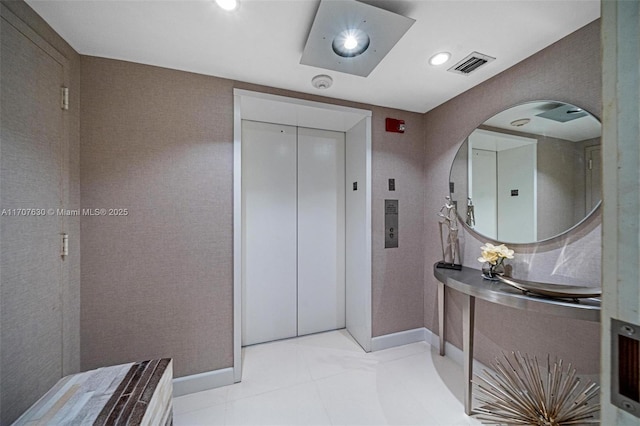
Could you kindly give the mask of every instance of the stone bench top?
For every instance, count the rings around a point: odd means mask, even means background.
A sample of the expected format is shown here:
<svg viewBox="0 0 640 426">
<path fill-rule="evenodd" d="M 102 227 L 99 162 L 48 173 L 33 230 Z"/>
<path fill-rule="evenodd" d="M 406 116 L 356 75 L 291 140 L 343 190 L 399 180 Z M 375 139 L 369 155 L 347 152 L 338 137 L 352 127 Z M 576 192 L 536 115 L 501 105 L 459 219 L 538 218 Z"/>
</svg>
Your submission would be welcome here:
<svg viewBox="0 0 640 426">
<path fill-rule="evenodd" d="M 172 425 L 172 359 L 166 358 L 100 368 L 64 377 L 16 421 L 14 425 L 138 425 Z"/>
</svg>

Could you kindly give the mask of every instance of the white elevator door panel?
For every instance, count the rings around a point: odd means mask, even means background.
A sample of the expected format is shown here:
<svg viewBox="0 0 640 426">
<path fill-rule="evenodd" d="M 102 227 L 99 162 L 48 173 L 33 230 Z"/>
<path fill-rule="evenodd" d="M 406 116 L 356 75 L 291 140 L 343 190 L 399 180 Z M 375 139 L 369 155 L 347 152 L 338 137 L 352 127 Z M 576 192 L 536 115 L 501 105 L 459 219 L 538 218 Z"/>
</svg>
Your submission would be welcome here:
<svg viewBox="0 0 640 426">
<path fill-rule="evenodd" d="M 296 201 L 296 128 L 289 126 L 242 121 L 242 212 L 243 230 L 242 299 L 242 344 L 247 345 L 296 336 L 297 332 L 296 315 L 297 308 L 296 291 L 297 256 Z"/>
<path fill-rule="evenodd" d="M 472 151 L 472 169 L 470 185 L 470 196 L 474 204 L 475 230 L 482 234 L 493 238 L 497 238 L 498 231 L 497 224 L 497 165 L 496 160 L 497 156 L 495 151 L 489 151 L 474 148 Z"/>
<path fill-rule="evenodd" d="M 345 133 L 303 128 L 298 128 L 298 334 L 302 335 L 345 327 Z"/>
</svg>

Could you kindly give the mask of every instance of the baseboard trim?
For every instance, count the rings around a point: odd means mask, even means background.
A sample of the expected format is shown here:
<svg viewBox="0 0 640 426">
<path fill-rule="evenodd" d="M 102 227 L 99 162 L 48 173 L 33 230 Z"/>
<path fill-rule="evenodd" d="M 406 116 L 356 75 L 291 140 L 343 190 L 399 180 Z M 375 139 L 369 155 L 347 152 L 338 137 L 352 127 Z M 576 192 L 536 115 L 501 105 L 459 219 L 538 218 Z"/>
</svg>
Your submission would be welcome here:
<svg viewBox="0 0 640 426">
<path fill-rule="evenodd" d="M 464 353 L 461 349 L 448 342 L 445 342 L 445 355 L 459 365 L 463 365 L 464 361 Z M 431 330 L 425 329 L 426 341 L 428 343 L 438 352 L 440 347 L 439 340 L 439 336 L 432 332 Z M 473 364 L 473 369 L 474 375 L 478 375 L 485 370 L 493 372 L 493 370 L 482 363 L 474 359 Z"/>
<path fill-rule="evenodd" d="M 234 367 L 221 369 L 173 379 L 173 396 L 176 397 L 224 386 L 234 384 Z M 439 350 L 439 337 L 429 329 L 423 327 L 375 337 L 371 338 L 371 349 L 373 352 L 418 342 L 426 342 L 437 351 Z M 448 342 L 445 342 L 445 350 L 446 356 L 453 360 L 456 364 L 463 365 L 464 358 L 462 350 Z M 474 372 L 477 374 L 486 369 L 489 370 L 484 364 L 474 360 Z"/>
<path fill-rule="evenodd" d="M 234 382 L 234 369 L 230 367 L 228 368 L 220 369 L 202 373 L 181 377 L 173 379 L 173 396 L 176 397 L 233 384 Z"/>
<path fill-rule="evenodd" d="M 423 327 L 389 334 L 371 338 L 371 351 L 373 352 L 417 342 L 427 341 L 425 332 L 429 330 Z"/>
<path fill-rule="evenodd" d="M 439 336 L 424 327 L 376 337 L 372 338 L 372 351 L 377 351 L 407 344 L 424 341 L 437 351 L 439 351 Z M 449 342 L 445 342 L 445 355 L 459 365 L 463 365 L 464 359 L 463 351 Z M 474 374 L 478 374 L 485 370 L 493 370 L 477 360 L 474 360 L 473 370 Z"/>
</svg>

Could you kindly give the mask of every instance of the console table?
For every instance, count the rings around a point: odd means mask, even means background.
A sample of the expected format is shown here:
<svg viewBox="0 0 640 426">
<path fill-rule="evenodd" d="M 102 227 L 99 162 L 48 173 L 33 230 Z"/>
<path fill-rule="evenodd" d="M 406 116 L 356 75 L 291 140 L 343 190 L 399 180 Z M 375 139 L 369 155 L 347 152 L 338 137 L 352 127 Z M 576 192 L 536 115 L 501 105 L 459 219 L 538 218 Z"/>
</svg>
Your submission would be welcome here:
<svg viewBox="0 0 640 426">
<path fill-rule="evenodd" d="M 579 303 L 568 301 L 526 295 L 514 288 L 502 283 L 483 279 L 480 270 L 464 267 L 460 270 L 443 269 L 437 268 L 434 264 L 434 275 L 438 281 L 438 307 L 440 356 L 445 356 L 445 287 L 449 287 L 465 295 L 462 311 L 464 370 L 465 382 L 464 405 L 466 414 L 470 415 L 472 411 L 473 344 L 474 336 L 475 298 L 481 299 L 489 302 L 548 315 L 596 322 L 600 322 L 600 300 L 594 298 L 580 299 Z"/>
</svg>

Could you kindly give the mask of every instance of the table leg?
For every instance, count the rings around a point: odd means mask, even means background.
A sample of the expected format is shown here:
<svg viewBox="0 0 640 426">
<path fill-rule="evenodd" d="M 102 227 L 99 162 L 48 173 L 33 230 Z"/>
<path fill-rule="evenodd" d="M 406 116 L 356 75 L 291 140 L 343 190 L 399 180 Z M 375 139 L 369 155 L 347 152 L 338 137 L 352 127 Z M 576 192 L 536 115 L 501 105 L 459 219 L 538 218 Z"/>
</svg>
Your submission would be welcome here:
<svg viewBox="0 0 640 426">
<path fill-rule="evenodd" d="M 444 334 L 445 330 L 445 286 L 443 282 L 438 282 L 437 296 L 438 298 L 438 319 L 439 323 L 438 327 L 439 337 L 439 355 L 444 357 L 445 353 L 445 338 Z"/>
<path fill-rule="evenodd" d="M 462 316 L 463 328 L 463 350 L 464 360 L 463 365 L 465 381 L 464 406 L 466 415 L 471 415 L 472 411 L 472 388 L 473 366 L 473 353 L 474 331 L 475 303 L 475 297 L 473 296 L 467 295 L 463 304 Z"/>
</svg>

